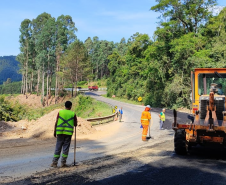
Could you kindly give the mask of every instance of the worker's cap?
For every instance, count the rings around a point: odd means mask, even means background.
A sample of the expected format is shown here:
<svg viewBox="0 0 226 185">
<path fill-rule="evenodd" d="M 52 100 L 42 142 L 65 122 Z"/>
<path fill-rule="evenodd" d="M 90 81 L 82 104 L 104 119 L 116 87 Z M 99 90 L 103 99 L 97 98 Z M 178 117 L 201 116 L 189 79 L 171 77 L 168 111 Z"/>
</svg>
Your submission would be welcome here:
<svg viewBox="0 0 226 185">
<path fill-rule="evenodd" d="M 147 105 L 146 108 L 151 108 L 151 106 L 149 105 Z"/>
</svg>

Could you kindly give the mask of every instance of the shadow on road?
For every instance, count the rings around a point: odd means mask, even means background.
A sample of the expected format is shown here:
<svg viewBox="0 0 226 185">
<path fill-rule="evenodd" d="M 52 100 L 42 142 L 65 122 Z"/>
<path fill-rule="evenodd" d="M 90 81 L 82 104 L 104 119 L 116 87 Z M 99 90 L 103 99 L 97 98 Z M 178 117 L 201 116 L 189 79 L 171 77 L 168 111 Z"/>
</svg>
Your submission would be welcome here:
<svg viewBox="0 0 226 185">
<path fill-rule="evenodd" d="M 189 155 L 181 156 L 174 153 L 172 149 L 173 141 L 168 141 L 168 142 L 157 144 L 153 146 L 145 147 L 136 151 L 142 155 L 129 156 L 125 152 L 125 156 L 120 158 L 116 155 L 111 155 L 100 158 L 84 161 L 82 165 L 77 167 L 71 167 L 71 171 L 56 170 L 50 176 L 38 176 L 38 174 L 26 179 L 12 183 L 13 184 L 64 184 L 69 185 L 73 184 L 98 185 L 136 185 L 140 184 L 149 185 L 169 185 L 173 184 L 178 185 L 182 184 L 185 185 L 195 184 L 202 185 L 221 185 L 225 184 L 226 178 L 224 171 L 226 162 L 223 160 L 217 160 L 211 157 L 216 156 L 216 151 L 209 151 L 201 152 L 195 149 L 196 153 Z M 149 151 L 144 154 L 142 150 Z M 153 152 L 157 150 L 157 153 Z"/>
</svg>

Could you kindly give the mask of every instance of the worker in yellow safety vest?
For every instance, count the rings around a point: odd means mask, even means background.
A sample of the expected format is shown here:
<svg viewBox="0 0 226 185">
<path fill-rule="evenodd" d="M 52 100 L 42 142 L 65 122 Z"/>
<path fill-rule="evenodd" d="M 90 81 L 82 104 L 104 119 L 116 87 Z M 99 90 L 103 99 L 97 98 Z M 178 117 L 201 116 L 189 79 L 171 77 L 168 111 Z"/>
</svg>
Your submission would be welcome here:
<svg viewBox="0 0 226 185">
<path fill-rule="evenodd" d="M 142 137 L 142 141 L 147 141 L 147 135 L 148 129 L 150 122 L 151 118 L 151 114 L 150 112 L 151 108 L 150 105 L 147 105 L 141 115 L 141 123 L 143 128 Z"/>
<path fill-rule="evenodd" d="M 165 109 L 163 108 L 161 113 L 159 114 L 160 122 L 160 130 L 164 130 L 163 127 L 163 125 L 165 121 Z"/>
<path fill-rule="evenodd" d="M 60 110 L 57 116 L 57 117 L 54 129 L 54 137 L 58 138 L 57 139 L 54 155 L 51 167 L 57 167 L 57 164 L 60 157 L 61 151 L 63 148 L 61 159 L 61 167 L 67 167 L 66 161 L 68 156 L 71 140 L 73 134 L 74 128 L 75 127 L 77 126 L 77 119 L 76 114 L 72 111 L 71 110 L 72 106 L 72 102 L 68 101 L 66 101 L 65 104 L 65 108 L 64 110 Z"/>
</svg>

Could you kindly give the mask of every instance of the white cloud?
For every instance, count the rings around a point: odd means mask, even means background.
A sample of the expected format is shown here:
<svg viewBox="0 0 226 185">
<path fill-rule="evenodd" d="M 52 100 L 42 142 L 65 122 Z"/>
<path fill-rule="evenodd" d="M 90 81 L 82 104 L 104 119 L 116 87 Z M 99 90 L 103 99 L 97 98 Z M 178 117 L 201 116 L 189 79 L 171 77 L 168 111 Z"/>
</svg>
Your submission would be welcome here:
<svg viewBox="0 0 226 185">
<path fill-rule="evenodd" d="M 223 9 L 225 6 L 214 6 L 210 8 L 209 7 L 209 11 L 213 13 L 214 16 L 218 15 Z"/>
</svg>

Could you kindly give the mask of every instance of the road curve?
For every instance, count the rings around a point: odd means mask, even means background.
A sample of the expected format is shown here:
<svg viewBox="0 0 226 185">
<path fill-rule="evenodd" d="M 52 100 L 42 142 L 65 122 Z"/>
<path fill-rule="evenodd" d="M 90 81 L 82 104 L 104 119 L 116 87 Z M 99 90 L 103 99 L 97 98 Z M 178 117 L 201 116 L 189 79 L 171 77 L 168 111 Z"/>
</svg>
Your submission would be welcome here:
<svg viewBox="0 0 226 185">
<path fill-rule="evenodd" d="M 152 139 L 147 142 L 141 141 L 141 135 L 142 129 L 140 129 L 140 119 L 141 113 L 144 109 L 144 106 L 134 105 L 124 103 L 100 96 L 101 92 L 96 92 L 94 93 L 90 92 L 85 94 L 98 100 L 109 104 L 113 106 L 123 107 L 124 114 L 121 123 L 114 123 L 118 125 L 118 130 L 115 130 L 114 132 L 103 138 L 91 139 L 87 138 L 82 140 L 78 140 L 77 143 L 76 156 L 77 162 L 81 162 L 87 160 L 99 157 L 103 157 L 109 155 L 114 155 L 118 154 L 122 152 L 127 152 L 135 150 L 142 147 L 153 145 L 163 141 L 172 139 L 173 135 L 173 131 L 165 125 L 166 130 L 159 130 L 159 121 L 158 114 L 153 112 L 152 117 L 153 123 L 151 129 L 151 135 Z M 48 169 L 51 162 L 55 145 L 55 140 L 50 140 L 50 142 L 46 141 L 41 142 L 37 143 L 36 149 L 31 148 L 27 147 L 19 148 L 20 152 L 13 154 L 9 156 L 1 156 L 0 165 L 0 180 L 5 181 L 11 181 L 12 179 L 23 178 L 30 176 L 37 172 L 41 172 Z M 68 163 L 71 164 L 73 163 L 73 145 L 72 143 L 68 159 Z M 0 150 L 4 150 L 3 148 Z"/>
</svg>

